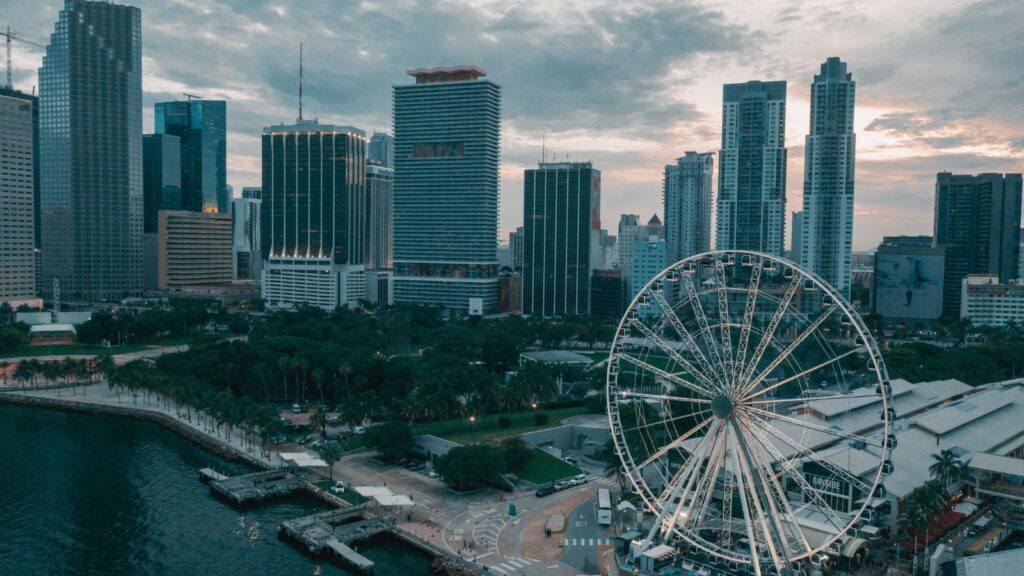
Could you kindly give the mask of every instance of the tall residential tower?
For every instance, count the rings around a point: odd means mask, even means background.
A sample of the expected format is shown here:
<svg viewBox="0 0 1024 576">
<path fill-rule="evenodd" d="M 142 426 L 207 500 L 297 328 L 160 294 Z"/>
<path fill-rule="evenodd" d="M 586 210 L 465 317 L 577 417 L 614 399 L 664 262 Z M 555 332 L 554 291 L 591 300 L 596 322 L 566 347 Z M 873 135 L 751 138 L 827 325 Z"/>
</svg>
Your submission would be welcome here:
<svg viewBox="0 0 1024 576">
<path fill-rule="evenodd" d="M 803 266 L 816 273 L 843 294 L 849 297 L 851 274 L 852 240 L 854 209 L 855 136 L 853 127 L 856 84 L 847 70 L 847 64 L 836 57 L 830 57 L 822 65 L 811 86 L 810 130 L 805 141 L 804 181 L 801 252 L 796 254 Z"/>
<path fill-rule="evenodd" d="M 746 249 L 782 255 L 784 251 L 786 170 L 787 153 L 785 143 L 786 81 L 751 82 L 725 85 L 723 91 L 722 145 L 719 157 L 719 191 L 716 230 L 717 249 Z"/>
<path fill-rule="evenodd" d="M 684 258 L 710 250 L 712 194 L 713 154 L 688 151 L 673 164 L 665 167 L 663 186 L 663 203 L 665 219 L 665 234 L 668 265 Z"/>
<path fill-rule="evenodd" d="M 408 71 L 416 83 L 394 86 L 393 99 L 395 150 L 395 176 L 393 188 L 393 253 L 395 272 L 394 298 L 397 303 L 435 305 L 461 312 L 488 313 L 498 309 L 498 268 L 497 251 L 501 110 L 501 87 L 483 78 L 487 73 L 476 65 L 450 68 L 417 69 Z"/>
<path fill-rule="evenodd" d="M 40 69 L 40 182 L 42 277 L 43 296 L 52 298 L 53 281 L 58 280 L 63 300 L 86 301 L 116 300 L 141 293 L 143 286 L 143 211 L 141 10 L 131 6 L 81 0 L 65 0 Z"/>
<path fill-rule="evenodd" d="M 0 303 L 6 302 L 15 307 L 36 297 L 36 289 L 34 181 L 34 97 L 8 91 L 0 92 Z"/>
</svg>

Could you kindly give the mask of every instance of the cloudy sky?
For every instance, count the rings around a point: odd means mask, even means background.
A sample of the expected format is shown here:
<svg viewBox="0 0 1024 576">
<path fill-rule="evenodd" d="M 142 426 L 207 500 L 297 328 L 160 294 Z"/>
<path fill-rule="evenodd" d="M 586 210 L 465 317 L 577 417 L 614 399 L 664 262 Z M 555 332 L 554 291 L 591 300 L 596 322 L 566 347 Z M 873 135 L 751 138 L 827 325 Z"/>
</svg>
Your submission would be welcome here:
<svg viewBox="0 0 1024 576">
<path fill-rule="evenodd" d="M 721 84 L 755 79 L 788 81 L 788 209 L 797 211 L 801 205 L 804 143 L 809 113 L 809 83 L 826 56 L 843 57 L 857 81 L 857 151 L 855 249 L 872 248 L 883 234 L 930 233 L 935 172 L 945 170 L 962 173 L 1022 171 L 1024 165 L 1024 17 L 1018 0 L 742 0 L 594 1 L 479 0 L 469 1 L 213 0 L 137 0 L 143 15 L 145 128 L 153 130 L 152 104 L 188 93 L 229 100 L 228 181 L 236 188 L 260 184 L 259 136 L 263 126 L 296 117 L 298 42 L 305 42 L 306 114 L 322 121 L 390 131 L 391 85 L 410 82 L 408 68 L 476 64 L 503 87 L 502 234 L 522 223 L 522 172 L 540 159 L 542 137 L 558 159 L 591 160 L 603 173 L 603 225 L 614 231 L 620 213 L 659 214 L 662 167 L 687 150 L 716 151 L 720 141 Z M 0 11 L 15 32 L 45 45 L 62 4 L 60 0 L 0 0 Z M 25 90 L 35 85 L 42 49 L 14 44 L 14 85 Z"/>
</svg>

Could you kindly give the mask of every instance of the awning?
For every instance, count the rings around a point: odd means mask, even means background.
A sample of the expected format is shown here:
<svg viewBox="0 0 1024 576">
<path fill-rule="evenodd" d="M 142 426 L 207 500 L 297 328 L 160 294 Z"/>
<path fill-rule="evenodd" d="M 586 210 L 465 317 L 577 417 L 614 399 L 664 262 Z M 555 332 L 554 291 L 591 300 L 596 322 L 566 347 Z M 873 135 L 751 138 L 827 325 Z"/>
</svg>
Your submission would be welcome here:
<svg viewBox="0 0 1024 576">
<path fill-rule="evenodd" d="M 860 548 L 867 544 L 866 540 L 859 538 L 850 538 L 845 544 L 842 551 L 843 556 L 852 558 Z"/>
<path fill-rule="evenodd" d="M 369 498 L 374 498 L 378 496 L 391 496 L 395 494 L 388 488 L 383 486 L 358 486 L 353 489 L 362 496 Z"/>
<path fill-rule="evenodd" d="M 414 501 L 409 496 L 403 495 L 380 495 L 373 498 L 381 505 L 387 507 L 414 506 Z"/>
<path fill-rule="evenodd" d="M 328 467 L 327 463 L 316 455 L 306 452 L 280 452 L 279 455 L 282 460 L 298 467 Z"/>
</svg>

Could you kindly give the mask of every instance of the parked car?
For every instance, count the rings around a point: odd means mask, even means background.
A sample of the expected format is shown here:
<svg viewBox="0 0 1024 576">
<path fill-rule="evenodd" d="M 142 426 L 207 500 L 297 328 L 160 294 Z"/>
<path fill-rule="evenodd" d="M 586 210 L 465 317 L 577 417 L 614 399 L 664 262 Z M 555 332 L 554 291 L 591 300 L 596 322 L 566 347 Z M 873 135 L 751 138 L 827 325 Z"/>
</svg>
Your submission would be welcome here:
<svg viewBox="0 0 1024 576">
<path fill-rule="evenodd" d="M 587 481 L 587 476 L 584 474 L 580 474 L 575 476 L 569 480 L 573 486 L 577 486 L 585 484 Z"/>
<path fill-rule="evenodd" d="M 572 486 L 567 480 L 561 480 L 554 483 L 553 487 L 555 491 L 561 491 L 566 489 Z"/>
<path fill-rule="evenodd" d="M 344 482 L 339 480 L 335 482 L 335 483 L 330 489 L 330 491 L 337 494 L 341 494 L 345 492 L 346 488 L 345 487 Z"/>
<path fill-rule="evenodd" d="M 537 489 L 535 493 L 536 497 L 542 497 L 550 495 L 555 492 L 555 488 L 551 485 L 546 485 L 548 486 L 543 486 Z"/>
<path fill-rule="evenodd" d="M 300 414 L 304 412 L 303 411 L 302 407 L 298 404 L 293 404 L 291 408 L 292 412 L 296 414 Z"/>
<path fill-rule="evenodd" d="M 439 474 L 435 471 L 431 470 L 428 474 L 429 477 L 432 478 L 438 478 Z"/>
</svg>

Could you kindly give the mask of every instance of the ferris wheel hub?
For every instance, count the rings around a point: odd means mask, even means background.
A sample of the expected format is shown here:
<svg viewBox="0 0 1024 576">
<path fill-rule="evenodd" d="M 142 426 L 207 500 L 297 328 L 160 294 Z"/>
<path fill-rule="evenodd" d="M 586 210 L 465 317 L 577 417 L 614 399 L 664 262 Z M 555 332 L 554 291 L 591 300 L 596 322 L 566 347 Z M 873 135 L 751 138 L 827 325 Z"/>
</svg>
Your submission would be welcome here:
<svg viewBox="0 0 1024 576">
<path fill-rule="evenodd" d="M 733 401 L 728 395 L 721 394 L 711 399 L 711 408 L 713 415 L 719 419 L 727 419 L 732 415 L 734 407 Z"/>
</svg>

